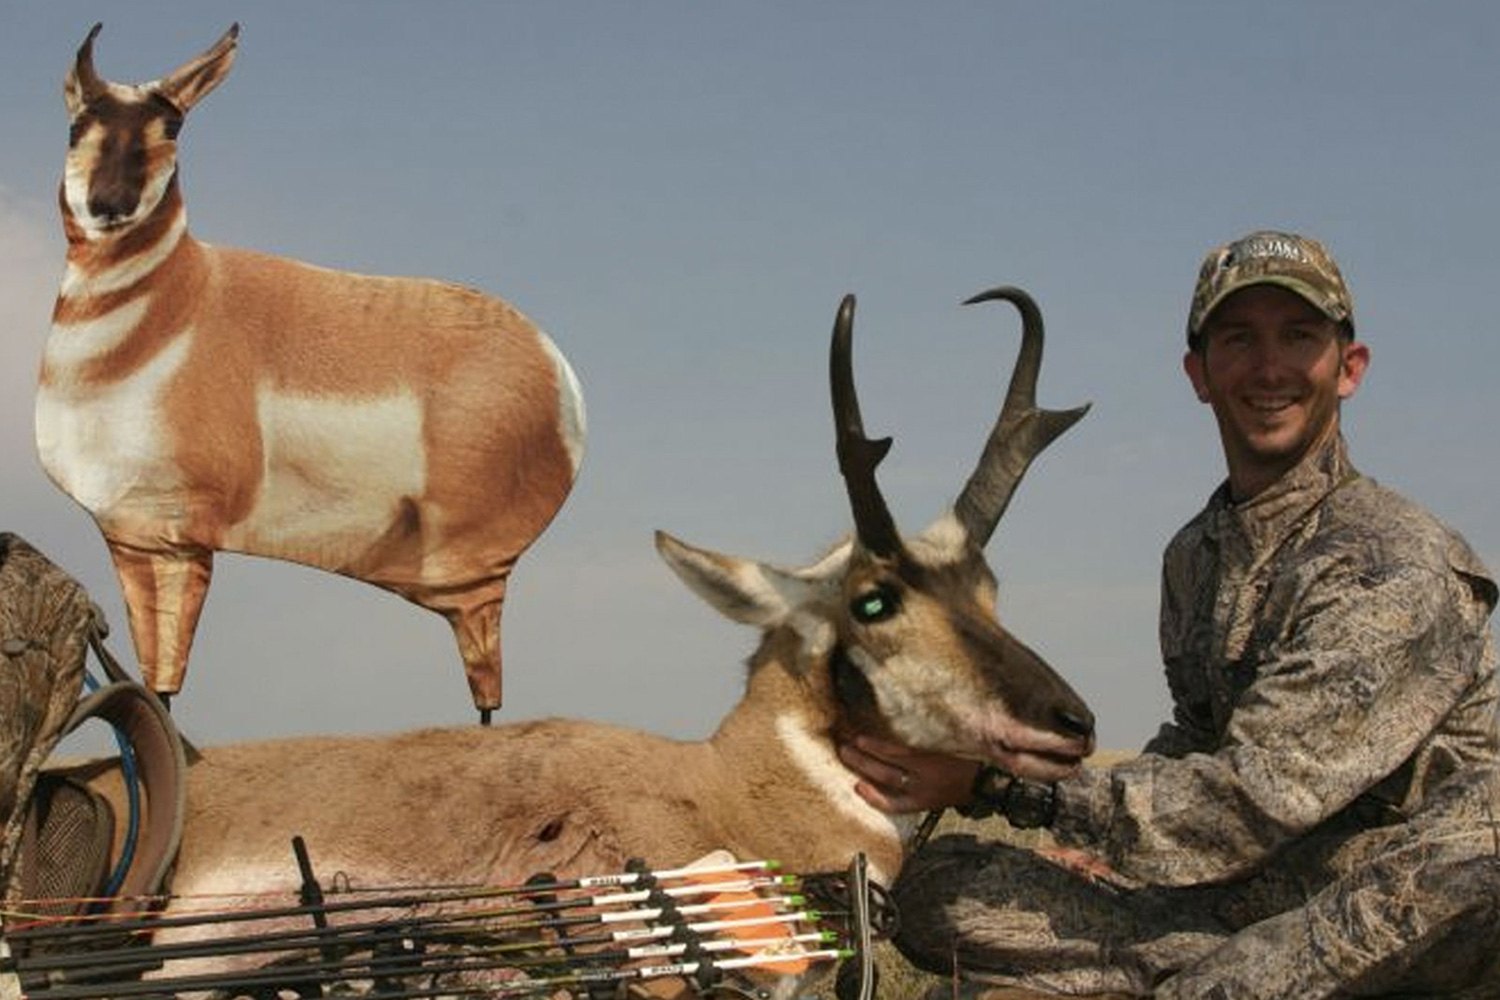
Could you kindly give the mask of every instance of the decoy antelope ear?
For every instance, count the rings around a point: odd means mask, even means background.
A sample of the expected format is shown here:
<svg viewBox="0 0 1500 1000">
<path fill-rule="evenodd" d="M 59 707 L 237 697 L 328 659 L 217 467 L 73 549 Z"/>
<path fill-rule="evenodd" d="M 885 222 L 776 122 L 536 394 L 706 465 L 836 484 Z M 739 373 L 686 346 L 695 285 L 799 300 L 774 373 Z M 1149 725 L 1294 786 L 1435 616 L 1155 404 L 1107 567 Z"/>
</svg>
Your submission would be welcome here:
<svg viewBox="0 0 1500 1000">
<path fill-rule="evenodd" d="M 236 54 L 239 25 L 235 22 L 209 50 L 175 70 L 156 84 L 154 89 L 185 114 L 200 100 L 221 83 L 228 74 Z"/>
</svg>

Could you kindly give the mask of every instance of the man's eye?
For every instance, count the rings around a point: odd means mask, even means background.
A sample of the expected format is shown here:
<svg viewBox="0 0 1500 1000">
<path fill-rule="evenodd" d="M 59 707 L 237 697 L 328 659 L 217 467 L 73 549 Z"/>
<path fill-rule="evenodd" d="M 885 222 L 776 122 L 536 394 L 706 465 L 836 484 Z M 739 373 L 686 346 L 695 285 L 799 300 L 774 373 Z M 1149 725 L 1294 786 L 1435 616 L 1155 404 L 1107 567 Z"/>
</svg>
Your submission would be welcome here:
<svg viewBox="0 0 1500 1000">
<path fill-rule="evenodd" d="M 894 591 L 884 587 L 877 587 L 856 597 L 851 604 L 851 613 L 857 621 L 867 624 L 881 621 L 891 618 L 899 609 L 899 601 Z"/>
<path fill-rule="evenodd" d="M 1225 348 L 1241 349 L 1250 341 L 1249 331 L 1242 328 L 1221 328 L 1212 334 L 1212 343 Z"/>
</svg>

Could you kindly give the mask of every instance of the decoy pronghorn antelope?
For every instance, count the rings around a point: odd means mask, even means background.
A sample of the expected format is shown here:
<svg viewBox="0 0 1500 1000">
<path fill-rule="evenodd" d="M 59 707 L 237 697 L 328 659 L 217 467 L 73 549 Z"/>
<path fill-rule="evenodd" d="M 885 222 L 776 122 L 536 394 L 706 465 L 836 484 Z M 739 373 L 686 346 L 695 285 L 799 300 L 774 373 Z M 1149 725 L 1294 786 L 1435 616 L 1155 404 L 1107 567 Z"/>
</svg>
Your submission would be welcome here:
<svg viewBox="0 0 1500 1000">
<path fill-rule="evenodd" d="M 835 751 L 835 737 L 855 730 L 893 736 L 918 747 L 995 760 L 1019 775 L 1047 781 L 1068 772 L 1093 749 L 1093 718 L 1086 706 L 1043 660 L 1004 629 L 995 616 L 996 580 L 981 552 L 1031 460 L 1084 411 L 1039 411 L 1033 403 L 1043 335 L 1037 307 L 1018 289 L 999 289 L 983 297 L 1014 301 L 1024 315 L 1024 344 L 999 418 L 976 468 L 953 507 L 919 535 L 901 537 L 876 483 L 875 468 L 891 441 L 865 438 L 850 365 L 852 297 L 840 308 L 830 357 L 838 452 L 856 527 L 855 535 L 806 568 L 788 569 L 699 549 L 659 533 L 657 549 L 687 585 L 730 619 L 761 629 L 743 697 L 705 742 L 683 742 L 587 721 L 553 719 L 500 726 L 422 730 L 395 736 L 305 738 L 207 748 L 188 771 L 187 810 L 173 886 L 175 908 L 223 904 L 224 895 L 295 890 L 297 879 L 289 848 L 293 835 L 303 835 L 321 872 L 343 872 L 356 887 L 467 883 L 516 884 L 540 870 L 562 875 L 617 870 L 632 856 L 670 867 L 724 848 L 742 859 L 777 858 L 794 871 L 842 870 L 857 851 L 868 857 L 872 877 L 889 884 L 901 864 L 904 826 L 863 802 Z"/>
<path fill-rule="evenodd" d="M 125 597 L 136 650 L 147 685 L 165 696 L 180 689 L 216 550 L 246 552 L 305 563 L 366 581 L 444 615 L 454 629 L 474 702 L 485 720 L 501 702 L 500 613 L 511 568 L 564 502 L 577 473 L 584 444 L 584 407 L 575 375 L 549 338 L 506 302 L 437 281 L 356 275 L 200 242 L 189 235 L 178 176 L 176 138 L 188 111 L 226 77 L 236 53 L 237 24 L 208 51 L 160 80 L 130 87 L 105 81 L 93 66 L 94 26 L 64 83 L 71 135 L 60 198 L 67 243 L 66 265 L 40 372 L 35 426 L 41 462 L 54 481 L 93 515 L 107 542 Z"/>
</svg>

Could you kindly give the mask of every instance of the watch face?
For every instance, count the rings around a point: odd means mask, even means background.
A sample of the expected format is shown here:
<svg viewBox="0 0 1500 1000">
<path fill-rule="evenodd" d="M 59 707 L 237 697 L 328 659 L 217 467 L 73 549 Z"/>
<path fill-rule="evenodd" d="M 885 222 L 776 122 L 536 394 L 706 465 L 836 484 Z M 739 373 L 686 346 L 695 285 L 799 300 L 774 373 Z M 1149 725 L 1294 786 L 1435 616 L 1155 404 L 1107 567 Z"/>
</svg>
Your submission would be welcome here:
<svg viewBox="0 0 1500 1000">
<path fill-rule="evenodd" d="M 1009 790 L 1007 806 L 1005 813 L 1012 825 L 1024 829 L 1051 825 L 1055 809 L 1055 786 L 1016 781 Z"/>
<path fill-rule="evenodd" d="M 979 792 L 983 797 L 999 802 L 1006 794 L 1017 779 L 996 768 L 988 767 L 982 773 L 982 780 Z"/>
</svg>

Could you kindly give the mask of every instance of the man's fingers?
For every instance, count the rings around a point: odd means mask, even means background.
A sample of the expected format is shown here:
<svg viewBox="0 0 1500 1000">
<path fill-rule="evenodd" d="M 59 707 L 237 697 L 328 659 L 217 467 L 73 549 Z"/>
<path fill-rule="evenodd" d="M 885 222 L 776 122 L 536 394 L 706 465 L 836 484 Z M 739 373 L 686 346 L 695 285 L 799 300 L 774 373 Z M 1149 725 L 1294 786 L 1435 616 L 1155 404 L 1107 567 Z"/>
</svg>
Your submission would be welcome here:
<svg viewBox="0 0 1500 1000">
<path fill-rule="evenodd" d="M 858 781 L 855 786 L 856 792 L 869 804 L 882 812 L 889 814 L 901 814 L 921 811 L 922 807 L 909 797 L 893 790 L 884 790 L 876 784 L 866 781 Z"/>
</svg>

